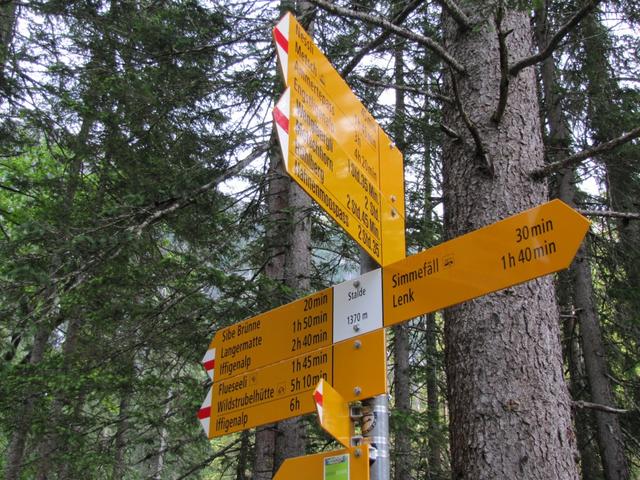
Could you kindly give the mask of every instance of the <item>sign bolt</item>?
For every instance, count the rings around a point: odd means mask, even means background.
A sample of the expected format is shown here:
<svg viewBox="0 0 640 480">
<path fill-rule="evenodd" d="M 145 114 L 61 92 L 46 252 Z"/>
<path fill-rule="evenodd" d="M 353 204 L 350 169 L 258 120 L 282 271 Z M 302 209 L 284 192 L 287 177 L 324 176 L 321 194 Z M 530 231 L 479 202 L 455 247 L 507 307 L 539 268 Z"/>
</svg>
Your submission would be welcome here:
<svg viewBox="0 0 640 480">
<path fill-rule="evenodd" d="M 356 340 L 354 343 L 354 348 L 356 349 L 360 349 L 362 345 L 361 341 L 360 340 Z"/>
<path fill-rule="evenodd" d="M 354 456 L 357 458 L 361 457 L 361 450 L 358 448 L 357 447 L 354 451 Z"/>
<path fill-rule="evenodd" d="M 353 326 L 353 330 L 356 332 L 358 332 L 360 330 L 360 326 L 361 325 L 357 324 Z"/>
<path fill-rule="evenodd" d="M 358 396 L 360 395 L 362 391 L 360 387 L 358 386 L 357 385 L 354 389 L 354 393 L 357 397 Z"/>
<path fill-rule="evenodd" d="M 353 283 L 353 287 L 357 289 L 360 285 L 360 281 L 359 280 L 355 280 Z"/>
</svg>

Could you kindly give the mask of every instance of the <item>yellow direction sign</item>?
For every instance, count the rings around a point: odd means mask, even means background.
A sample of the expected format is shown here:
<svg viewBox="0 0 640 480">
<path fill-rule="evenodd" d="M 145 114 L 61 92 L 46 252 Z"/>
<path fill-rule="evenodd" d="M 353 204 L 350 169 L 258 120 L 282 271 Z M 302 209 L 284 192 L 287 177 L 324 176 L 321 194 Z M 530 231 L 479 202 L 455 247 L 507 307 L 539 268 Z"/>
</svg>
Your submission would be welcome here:
<svg viewBox="0 0 640 480">
<path fill-rule="evenodd" d="M 321 379 L 314 392 L 313 397 L 316 404 L 316 409 L 321 427 L 345 447 L 351 447 L 352 427 L 352 422 L 350 417 L 349 404 L 330 384 L 323 379 Z"/>
<path fill-rule="evenodd" d="M 356 279 L 347 281 L 220 330 L 216 333 L 203 360 L 204 366 L 212 380 L 218 381 L 267 366 L 362 334 L 382 328 L 382 307 L 381 270 L 377 269 L 362 275 Z"/>
<path fill-rule="evenodd" d="M 199 411 L 198 416 L 209 438 L 220 436 L 315 411 L 315 403 L 312 393 L 321 379 L 345 389 L 341 391 L 347 402 L 367 398 L 386 392 L 386 346 L 384 330 L 379 330 L 310 352 L 249 372 L 214 382 L 204 403 Z M 356 369 L 356 365 L 367 365 L 367 369 Z"/>
<path fill-rule="evenodd" d="M 404 192 L 403 159 L 399 151 L 293 16 L 288 12 L 274 28 L 274 37 L 280 62 L 288 88 L 274 109 L 273 115 L 288 173 L 370 256 L 383 266 L 405 257 Z"/>
<path fill-rule="evenodd" d="M 327 346 L 333 344 L 333 289 L 329 288 L 246 320 L 216 332 L 203 363 L 211 378 L 216 381 L 231 377 Z"/>
<path fill-rule="evenodd" d="M 441 244 L 383 268 L 383 295 L 384 325 L 388 326 L 529 280 L 568 267 L 589 227 L 587 219 L 558 199 L 547 203 Z"/>
<path fill-rule="evenodd" d="M 369 480 L 369 462 L 368 445 L 346 449 L 286 459 L 281 466 L 274 477 L 274 480 Z"/>
</svg>

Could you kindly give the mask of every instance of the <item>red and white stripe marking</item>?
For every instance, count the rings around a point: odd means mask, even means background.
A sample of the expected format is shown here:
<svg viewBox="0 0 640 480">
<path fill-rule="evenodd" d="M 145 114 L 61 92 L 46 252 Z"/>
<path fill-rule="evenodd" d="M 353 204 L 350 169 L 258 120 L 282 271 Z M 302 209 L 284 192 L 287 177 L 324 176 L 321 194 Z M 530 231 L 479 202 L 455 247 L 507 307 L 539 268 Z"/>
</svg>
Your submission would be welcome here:
<svg viewBox="0 0 640 480">
<path fill-rule="evenodd" d="M 212 392 L 212 388 L 210 388 L 206 397 L 203 404 L 198 412 L 198 418 L 208 438 L 210 438 L 210 422 L 211 412 Z"/>
<path fill-rule="evenodd" d="M 202 363 L 209 377 L 213 380 L 214 375 L 215 359 L 216 348 L 211 348 L 207 350 L 207 351 L 202 361 Z"/>
<path fill-rule="evenodd" d="M 273 109 L 273 116 L 284 160 L 285 165 L 288 165 L 289 141 L 290 108 L 290 89 L 287 88 Z"/>
<path fill-rule="evenodd" d="M 316 407 L 320 422 L 322 425 L 323 415 L 323 386 L 324 382 L 321 381 L 318 385 L 316 389 L 313 394 L 313 397 L 316 404 Z"/>
<path fill-rule="evenodd" d="M 288 81 L 288 62 L 289 40 L 290 18 L 291 14 L 287 13 L 274 28 L 273 32 L 277 53 L 283 73 L 286 84 Z"/>
</svg>

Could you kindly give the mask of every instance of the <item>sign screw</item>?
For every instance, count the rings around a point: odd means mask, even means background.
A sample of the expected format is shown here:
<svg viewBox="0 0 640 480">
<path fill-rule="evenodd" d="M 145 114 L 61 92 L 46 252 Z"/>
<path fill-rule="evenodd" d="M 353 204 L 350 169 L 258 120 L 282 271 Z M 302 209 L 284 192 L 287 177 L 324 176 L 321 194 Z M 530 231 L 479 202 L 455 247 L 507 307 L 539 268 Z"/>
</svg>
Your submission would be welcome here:
<svg viewBox="0 0 640 480">
<path fill-rule="evenodd" d="M 356 332 L 358 332 L 360 329 L 360 325 L 357 324 L 353 326 L 353 330 Z"/>
<path fill-rule="evenodd" d="M 357 385 L 354 389 L 354 393 L 357 397 L 358 396 L 360 395 L 362 391 L 360 387 L 358 386 Z"/>
<path fill-rule="evenodd" d="M 357 458 L 361 457 L 361 450 L 358 448 L 357 447 L 354 451 L 354 456 Z"/>
<path fill-rule="evenodd" d="M 360 282 L 359 280 L 355 280 L 353 283 L 353 287 L 356 288 L 358 288 L 360 286 Z"/>
<path fill-rule="evenodd" d="M 356 340 L 354 343 L 354 348 L 356 349 L 360 349 L 362 345 L 361 341 L 360 340 Z"/>
</svg>

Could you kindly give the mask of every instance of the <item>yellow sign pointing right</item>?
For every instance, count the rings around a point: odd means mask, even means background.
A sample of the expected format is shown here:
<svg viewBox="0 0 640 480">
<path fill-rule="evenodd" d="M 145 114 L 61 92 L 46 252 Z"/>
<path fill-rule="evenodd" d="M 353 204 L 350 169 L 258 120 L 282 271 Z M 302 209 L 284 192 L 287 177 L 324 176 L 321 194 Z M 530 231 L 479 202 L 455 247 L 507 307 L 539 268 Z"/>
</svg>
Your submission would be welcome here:
<svg viewBox="0 0 640 480">
<path fill-rule="evenodd" d="M 406 258 L 383 268 L 383 298 L 384 326 L 390 326 L 421 315 L 438 310 L 563 269 L 569 266 L 590 224 L 588 220 L 560 200 L 554 200 L 544 204 L 449 241 Z"/>
</svg>

